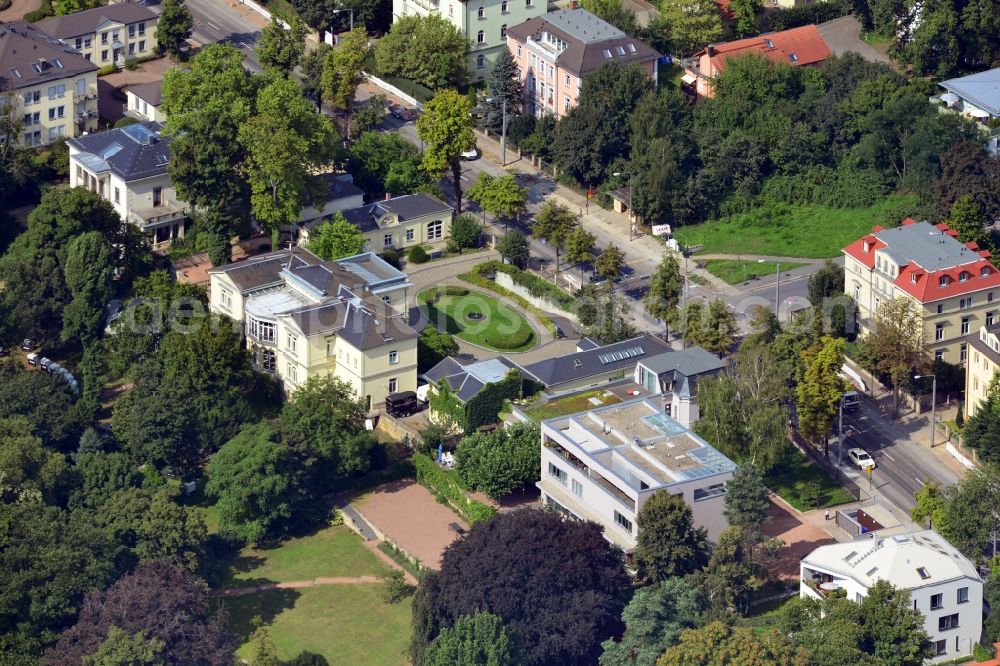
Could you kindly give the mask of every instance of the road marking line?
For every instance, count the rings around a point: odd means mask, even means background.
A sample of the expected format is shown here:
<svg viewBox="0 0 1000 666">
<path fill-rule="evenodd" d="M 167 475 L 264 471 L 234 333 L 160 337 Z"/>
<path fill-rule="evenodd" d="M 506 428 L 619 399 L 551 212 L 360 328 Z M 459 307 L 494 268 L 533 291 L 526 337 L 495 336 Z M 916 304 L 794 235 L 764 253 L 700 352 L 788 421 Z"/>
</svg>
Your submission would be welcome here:
<svg viewBox="0 0 1000 666">
<path fill-rule="evenodd" d="M 221 30 L 221 28 L 210 22 L 206 22 L 206 25 L 211 28 L 215 30 Z"/>
<path fill-rule="evenodd" d="M 882 454 L 886 457 L 895 462 L 895 459 L 885 451 L 881 451 Z"/>
<path fill-rule="evenodd" d="M 916 477 L 914 477 L 915 479 L 922 487 L 926 485 L 925 483 L 918 478 Z"/>
</svg>

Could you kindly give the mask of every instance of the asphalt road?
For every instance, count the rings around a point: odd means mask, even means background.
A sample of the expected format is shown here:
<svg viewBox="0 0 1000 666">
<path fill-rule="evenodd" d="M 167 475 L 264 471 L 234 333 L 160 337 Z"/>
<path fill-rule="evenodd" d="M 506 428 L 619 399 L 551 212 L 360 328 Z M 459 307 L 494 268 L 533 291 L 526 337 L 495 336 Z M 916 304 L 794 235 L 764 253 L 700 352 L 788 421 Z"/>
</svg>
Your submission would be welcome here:
<svg viewBox="0 0 1000 666">
<path fill-rule="evenodd" d="M 224 0 L 185 0 L 185 6 L 191 11 L 194 22 L 192 39 L 202 45 L 212 43 L 228 43 L 237 47 L 246 54 L 244 65 L 252 72 L 262 72 L 254 50 L 260 31 L 259 25 L 232 7 Z M 151 10 L 157 13 L 162 12 L 162 4 L 150 5 Z"/>
<path fill-rule="evenodd" d="M 941 463 L 930 450 L 912 439 L 914 425 L 902 425 L 881 413 L 875 402 L 863 396 L 861 408 L 856 412 L 844 415 L 845 433 L 849 433 L 846 439 L 842 468 L 863 490 L 882 497 L 907 514 L 915 506 L 914 495 L 927 481 L 936 481 L 945 486 L 951 485 L 958 481 L 958 476 L 949 468 Z M 871 454 L 876 463 L 870 481 L 848 458 L 846 451 L 853 447 L 863 448 Z M 836 461 L 838 452 L 834 444 L 831 448 L 831 458 Z"/>
</svg>

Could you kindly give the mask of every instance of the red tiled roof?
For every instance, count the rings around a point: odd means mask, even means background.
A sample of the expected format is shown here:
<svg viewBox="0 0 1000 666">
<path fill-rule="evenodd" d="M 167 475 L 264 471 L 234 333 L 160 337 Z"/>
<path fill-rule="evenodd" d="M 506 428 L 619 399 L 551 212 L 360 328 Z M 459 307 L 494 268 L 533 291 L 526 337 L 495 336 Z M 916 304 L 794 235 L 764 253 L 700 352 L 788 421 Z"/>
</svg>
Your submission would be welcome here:
<svg viewBox="0 0 1000 666">
<path fill-rule="evenodd" d="M 773 61 L 798 66 L 818 63 L 829 57 L 832 53 L 815 25 L 807 25 L 783 31 L 764 34 L 755 37 L 712 45 L 715 54 L 711 56 L 712 65 L 718 74 L 725 70 L 725 59 L 731 56 L 755 52 L 763 55 Z"/>
<path fill-rule="evenodd" d="M 921 302 L 925 303 L 974 292 L 989 288 L 1000 287 L 1000 271 L 989 262 L 990 251 L 986 250 L 979 250 L 975 243 L 969 243 L 965 245 L 982 256 L 980 260 L 947 269 L 929 272 L 912 261 L 900 266 L 899 274 L 892 284 Z M 870 270 L 875 269 L 875 251 L 888 246 L 872 234 L 868 234 L 844 248 L 844 252 L 863 264 Z M 958 234 L 944 222 L 934 226 L 949 236 L 954 237 Z M 944 286 L 939 285 L 941 277 L 947 277 L 949 282 Z M 901 225 L 907 226 L 915 222 L 908 217 Z M 968 274 L 965 281 L 961 280 L 959 275 L 964 272 Z M 877 225 L 873 230 L 873 234 L 882 229 Z M 988 270 L 986 275 L 981 274 L 984 268 Z M 865 252 L 865 243 L 869 245 Z"/>
</svg>

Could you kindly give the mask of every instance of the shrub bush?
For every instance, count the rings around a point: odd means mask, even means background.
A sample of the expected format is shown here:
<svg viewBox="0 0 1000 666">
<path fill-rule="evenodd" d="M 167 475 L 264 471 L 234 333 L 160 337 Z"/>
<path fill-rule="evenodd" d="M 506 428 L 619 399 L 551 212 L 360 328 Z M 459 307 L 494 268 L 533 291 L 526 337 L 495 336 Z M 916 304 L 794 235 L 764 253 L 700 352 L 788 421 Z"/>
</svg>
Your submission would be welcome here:
<svg viewBox="0 0 1000 666">
<path fill-rule="evenodd" d="M 395 268 L 398 269 L 401 267 L 400 260 L 400 253 L 393 249 L 387 249 L 382 253 L 382 258 L 388 263 Z"/>
<path fill-rule="evenodd" d="M 454 297 L 462 297 L 466 296 L 470 293 L 468 289 L 460 286 L 451 285 L 447 285 L 439 288 L 437 294 L 440 295 Z"/>
<path fill-rule="evenodd" d="M 486 343 L 491 346 L 503 350 L 509 350 L 518 349 L 527 345 L 533 339 L 533 332 L 529 329 L 523 329 L 510 334 L 503 334 L 497 333 L 486 336 Z"/>
<path fill-rule="evenodd" d="M 117 68 L 115 64 L 110 64 L 103 67 L 98 70 L 97 75 L 99 77 L 106 76 L 117 72 Z"/>
<path fill-rule="evenodd" d="M 2 11 L 8 9 L 12 4 L 12 0 L 0 0 L 0 11 Z"/>
<path fill-rule="evenodd" d="M 24 20 L 28 22 L 35 22 L 54 15 L 54 11 L 51 0 L 42 0 L 40 7 L 36 10 L 29 12 L 24 15 Z M 0 9 L 4 9 L 1 5 Z M 7 4 L 10 6 L 11 2 Z"/>
<path fill-rule="evenodd" d="M 430 457 L 420 453 L 415 453 L 412 458 L 416 472 L 417 482 L 429 489 L 434 494 L 443 497 L 452 508 L 471 525 L 487 521 L 495 515 L 496 511 L 492 507 L 465 496 L 457 482 L 440 469 Z"/>
<path fill-rule="evenodd" d="M 137 59 L 133 58 L 128 58 L 126 61 L 124 66 L 126 70 L 133 71 L 138 70 L 139 63 Z"/>
<path fill-rule="evenodd" d="M 852 8 L 851 3 L 844 0 L 833 0 L 833 1 L 795 7 L 787 9 L 780 9 L 767 13 L 765 17 L 766 31 L 779 31 L 810 24 L 816 24 L 842 17 L 851 12 Z"/>
<path fill-rule="evenodd" d="M 425 263 L 430 259 L 425 249 L 420 245 L 415 245 L 408 251 L 407 258 L 408 262 L 419 264 Z"/>
</svg>

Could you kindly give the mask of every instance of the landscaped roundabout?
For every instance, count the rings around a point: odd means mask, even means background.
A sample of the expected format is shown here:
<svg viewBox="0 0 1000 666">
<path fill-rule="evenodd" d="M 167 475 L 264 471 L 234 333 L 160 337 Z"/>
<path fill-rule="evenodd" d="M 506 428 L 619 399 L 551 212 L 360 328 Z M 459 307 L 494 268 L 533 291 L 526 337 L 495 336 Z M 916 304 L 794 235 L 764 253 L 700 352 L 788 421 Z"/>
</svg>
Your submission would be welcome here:
<svg viewBox="0 0 1000 666">
<path fill-rule="evenodd" d="M 526 351 L 536 346 L 538 338 L 531 324 L 518 312 L 490 295 L 458 286 L 446 286 L 426 289 L 418 294 L 417 301 L 431 324 L 469 343 L 497 351 L 514 352 Z"/>
</svg>

